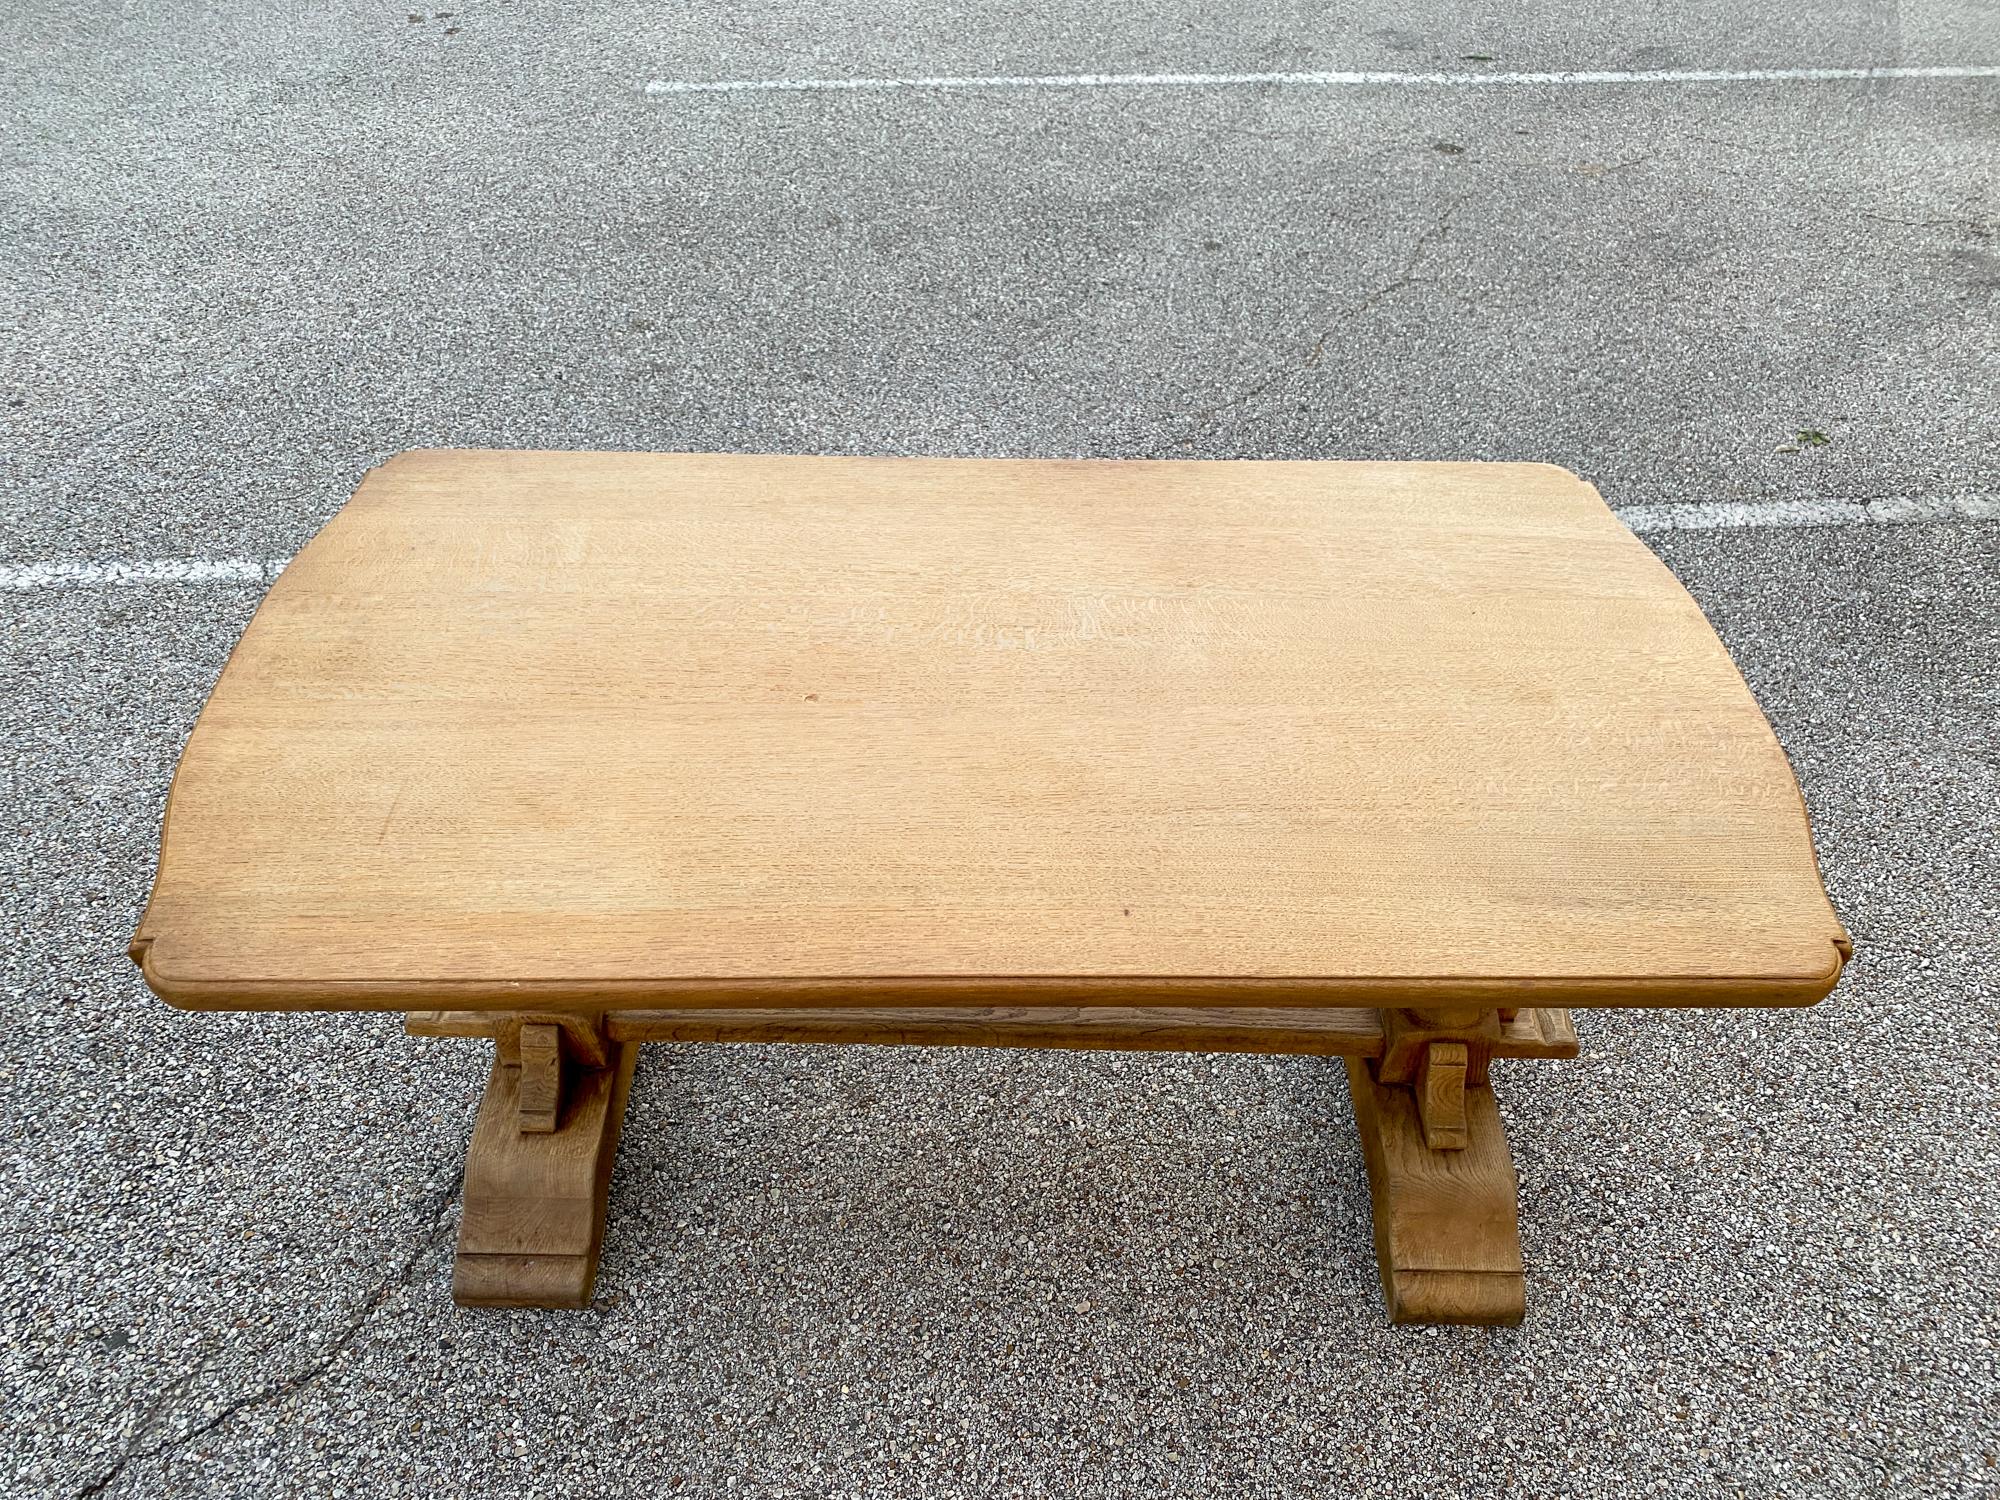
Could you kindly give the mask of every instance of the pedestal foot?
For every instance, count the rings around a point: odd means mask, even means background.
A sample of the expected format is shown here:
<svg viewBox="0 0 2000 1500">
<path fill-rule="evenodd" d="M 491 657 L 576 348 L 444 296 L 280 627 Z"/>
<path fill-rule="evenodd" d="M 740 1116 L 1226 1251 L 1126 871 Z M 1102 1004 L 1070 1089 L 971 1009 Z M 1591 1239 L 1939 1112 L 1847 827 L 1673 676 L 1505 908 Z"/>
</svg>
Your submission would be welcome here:
<svg viewBox="0 0 2000 1500">
<path fill-rule="evenodd" d="M 453 1282 L 454 1300 L 465 1306 L 530 1306 L 578 1308 L 589 1304 L 603 1233 L 608 1187 L 637 1053 L 637 1043 L 612 1044 L 604 1066 L 563 1071 L 554 1118 L 545 1125 L 534 1107 L 547 1101 L 546 1079 L 533 1076 L 537 1061 L 530 1056 L 531 1109 L 522 1111 L 523 1063 L 497 1055 L 468 1150 L 462 1217 Z"/>
<path fill-rule="evenodd" d="M 1446 1323 L 1511 1326 L 1523 1320 L 1525 1285 L 1518 1233 L 1517 1182 L 1491 1087 L 1466 1087 L 1463 1091 L 1464 1145 L 1436 1151 L 1427 1144 L 1417 1098 L 1407 1086 L 1378 1083 L 1366 1058 L 1348 1057 L 1346 1066 L 1371 1189 L 1377 1257 L 1390 1318 L 1395 1323 Z"/>
</svg>

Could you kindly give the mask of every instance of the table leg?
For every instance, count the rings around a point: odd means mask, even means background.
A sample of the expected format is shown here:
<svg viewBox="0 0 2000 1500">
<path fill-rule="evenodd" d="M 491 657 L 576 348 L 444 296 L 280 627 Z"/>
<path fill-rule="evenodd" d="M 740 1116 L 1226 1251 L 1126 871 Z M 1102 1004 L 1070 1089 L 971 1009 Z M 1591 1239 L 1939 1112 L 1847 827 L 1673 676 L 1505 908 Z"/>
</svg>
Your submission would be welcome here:
<svg viewBox="0 0 2000 1500">
<path fill-rule="evenodd" d="M 1515 1326 L 1525 1314 L 1525 1286 L 1518 1231 L 1516 1177 L 1491 1087 L 1463 1088 L 1463 1146 L 1437 1150 L 1428 1145 L 1417 1098 L 1409 1086 L 1378 1083 L 1367 1058 L 1347 1057 L 1346 1066 L 1371 1189 L 1376 1249 L 1391 1322 Z"/>
<path fill-rule="evenodd" d="M 558 1113 L 547 1126 L 522 1107 L 523 1064 L 498 1050 L 467 1154 L 463 1209 L 453 1283 L 454 1300 L 465 1306 L 531 1306 L 579 1308 L 589 1304 L 603 1235 L 608 1187 L 638 1050 L 637 1043 L 616 1043 L 602 1067 L 567 1069 L 560 1083 Z"/>
</svg>

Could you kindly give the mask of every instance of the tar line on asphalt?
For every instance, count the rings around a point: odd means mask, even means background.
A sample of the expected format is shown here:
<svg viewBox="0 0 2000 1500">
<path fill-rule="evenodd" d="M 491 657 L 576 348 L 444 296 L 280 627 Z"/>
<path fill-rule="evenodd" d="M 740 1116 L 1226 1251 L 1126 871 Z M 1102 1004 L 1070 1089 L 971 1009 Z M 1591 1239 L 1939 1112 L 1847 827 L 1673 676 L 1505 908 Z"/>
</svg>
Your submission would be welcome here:
<svg viewBox="0 0 2000 1500">
<path fill-rule="evenodd" d="M 1350 87 L 1544 87 L 1766 83 L 1819 83 L 1890 80 L 1951 80 L 2000 78 L 2000 65 L 1953 65 L 1770 69 L 1676 69 L 1548 71 L 1360 71 L 1081 73 L 1026 75 L 961 75 L 703 80 L 651 79 L 641 89 L 651 96 L 777 92 L 840 92 L 1111 88 L 1185 88 L 1251 86 L 1312 89 Z"/>
<path fill-rule="evenodd" d="M 1680 530 L 1717 530 L 2000 521 L 2000 494 L 1948 497 L 1890 497 L 1866 500 L 1830 499 L 1616 506 L 1613 512 L 1635 533 Z M 208 558 L 204 559 L 159 559 L 51 560 L 0 564 L 0 591 L 133 585 L 202 585 L 228 583 L 268 583 L 281 572 L 288 559 Z"/>
</svg>

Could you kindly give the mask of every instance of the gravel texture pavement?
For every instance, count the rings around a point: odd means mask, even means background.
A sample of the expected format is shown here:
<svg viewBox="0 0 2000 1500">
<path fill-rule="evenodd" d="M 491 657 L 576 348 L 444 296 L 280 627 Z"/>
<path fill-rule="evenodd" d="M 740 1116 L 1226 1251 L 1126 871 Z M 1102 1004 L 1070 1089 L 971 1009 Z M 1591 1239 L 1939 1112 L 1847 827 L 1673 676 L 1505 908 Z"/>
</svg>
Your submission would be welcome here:
<svg viewBox="0 0 2000 1500">
<path fill-rule="evenodd" d="M 763 1047 L 649 1048 L 628 1116 L 597 1303 L 585 1314 L 461 1312 L 447 1292 L 459 1168 L 485 1066 L 477 1045 L 403 1038 L 394 1017 L 180 1016 L 151 999 L 121 953 L 150 879 L 159 812 L 178 747 L 261 590 L 239 581 L 0 590 L 0 1017 L 0 1493 L 11 1495 L 771 1495 L 1988 1496 L 2000 1494 L 2000 736 L 2000 526 L 1961 523 L 1668 531 L 1648 537 L 1716 622 L 1794 758 L 1857 960 L 1833 998 L 1809 1012 L 1584 1013 L 1579 1062 L 1501 1065 L 1499 1091 L 1520 1171 L 1531 1312 L 1522 1330 L 1398 1330 L 1382 1322 L 1358 1149 L 1338 1063 L 1300 1059 Z M 384 454 L 423 445 L 1131 456 L 1517 458 L 1566 463 L 1625 505 L 1983 496 L 1999 492 L 2000 88 L 1992 79 L 1307 90 L 1260 87 L 646 96 L 647 79 L 1323 69 L 1751 69 L 2000 63 L 2000 22 L 1982 1 L 1674 7 L 1317 4 L 913 6 L 459 0 L 449 13 L 370 3 L 14 1 L 0 25 L 0 563 L 288 556 Z"/>
</svg>

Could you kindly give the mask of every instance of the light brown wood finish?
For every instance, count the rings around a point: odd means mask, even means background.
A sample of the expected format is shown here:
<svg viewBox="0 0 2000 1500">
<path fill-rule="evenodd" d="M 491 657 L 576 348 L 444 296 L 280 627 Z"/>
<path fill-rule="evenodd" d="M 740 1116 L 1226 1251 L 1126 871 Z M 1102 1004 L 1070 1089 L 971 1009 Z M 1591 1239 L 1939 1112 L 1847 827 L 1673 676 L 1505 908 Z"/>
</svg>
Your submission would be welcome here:
<svg viewBox="0 0 2000 1500">
<path fill-rule="evenodd" d="M 1847 941 L 1821 892 L 1797 790 L 1768 726 L 1695 605 L 1586 484 L 1533 465 L 1032 462 L 424 452 L 385 464 L 277 582 L 217 685 L 176 774 L 153 901 L 132 946 L 155 990 L 184 1007 L 409 1008 L 1054 1004 L 1482 1006 L 1811 1002 L 1834 983 Z"/>
<path fill-rule="evenodd" d="M 496 1056 L 468 1151 L 453 1289 L 456 1301 L 473 1306 L 583 1307 L 589 1303 L 602 1242 L 609 1182 L 638 1051 L 636 1044 L 619 1045 L 604 1069 L 579 1068 L 566 1076 L 559 1122 L 547 1132 L 522 1129 L 520 1091 L 523 1066 Z"/>
</svg>

